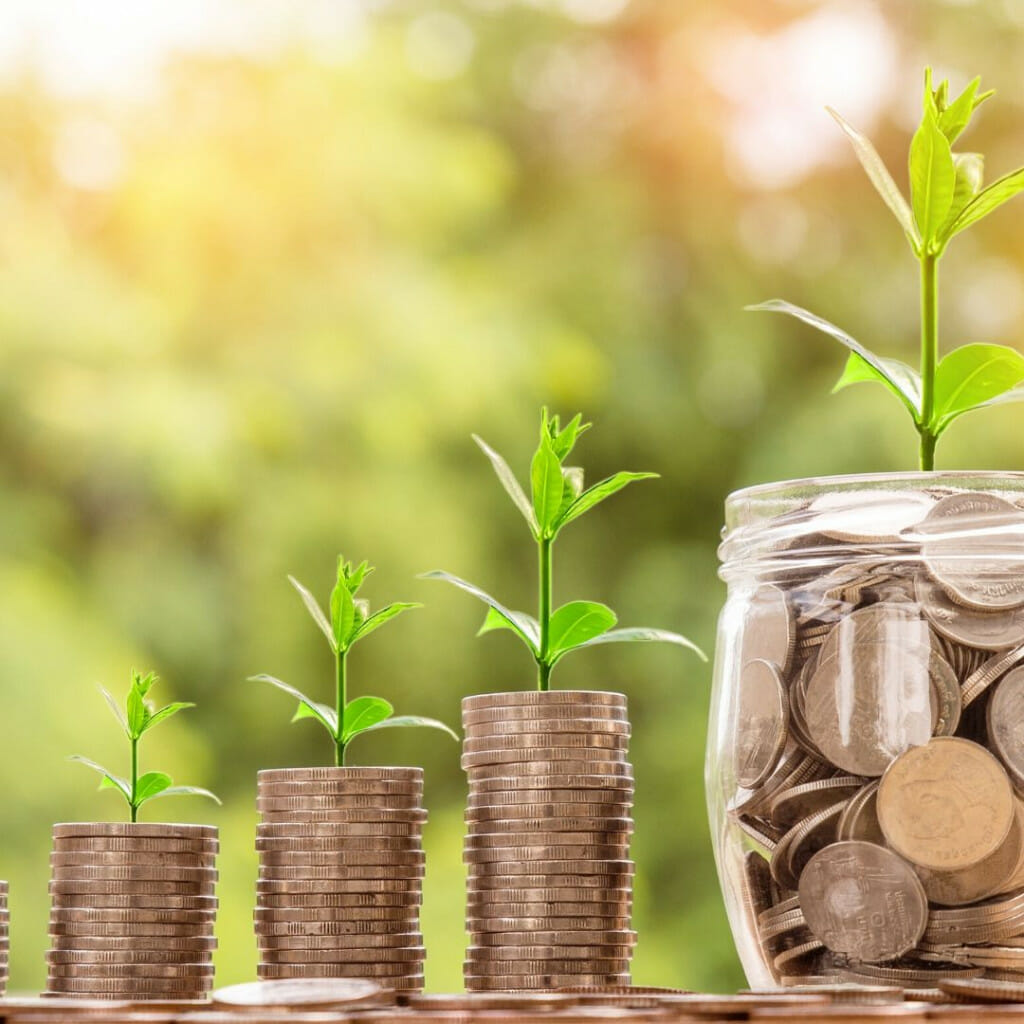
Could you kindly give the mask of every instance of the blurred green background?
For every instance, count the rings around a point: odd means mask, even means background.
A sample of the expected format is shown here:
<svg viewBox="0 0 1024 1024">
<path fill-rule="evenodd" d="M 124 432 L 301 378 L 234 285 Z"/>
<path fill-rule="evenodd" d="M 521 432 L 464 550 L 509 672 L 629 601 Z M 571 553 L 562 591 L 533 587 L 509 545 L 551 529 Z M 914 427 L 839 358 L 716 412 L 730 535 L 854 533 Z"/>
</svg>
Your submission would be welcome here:
<svg viewBox="0 0 1024 1024">
<path fill-rule="evenodd" d="M 2 686 L 0 876 L 11 880 L 13 989 L 36 989 L 44 979 L 50 823 L 121 815 L 116 799 L 64 756 L 79 751 L 116 766 L 126 754 L 95 685 L 124 690 L 131 665 L 160 672 L 162 696 L 200 705 L 149 739 L 145 763 L 221 793 L 223 809 L 192 800 L 148 809 L 222 827 L 219 980 L 251 978 L 256 770 L 324 762 L 331 753 L 314 724 L 289 725 L 290 702 L 245 677 L 263 670 L 327 698 L 331 658 L 285 578 L 290 571 L 325 597 L 338 551 L 380 566 L 365 591 L 375 605 L 403 598 L 427 603 L 354 654 L 351 687 L 456 724 L 461 695 L 531 685 L 533 666 L 510 634 L 473 639 L 482 610 L 463 594 L 413 577 L 438 566 L 472 579 L 518 608 L 532 604 L 535 566 L 529 535 L 468 435 L 478 431 L 525 476 L 541 404 L 597 422 L 577 449 L 591 481 L 621 468 L 659 471 L 566 532 L 556 551 L 556 599 L 585 596 L 612 604 L 623 622 L 683 630 L 710 650 L 723 589 L 715 574 L 722 499 L 732 488 L 781 477 L 913 467 L 916 441 L 901 409 L 878 388 L 827 394 L 843 363 L 838 349 L 798 325 L 742 312 L 742 305 L 778 294 L 817 310 L 883 353 L 914 358 L 916 265 L 822 105 L 829 102 L 874 138 L 900 182 L 926 60 L 958 88 L 975 72 L 1000 91 L 972 137 L 993 178 L 1024 159 L 1021 0 L 800 3 L 519 0 L 207 0 L 157 4 L 8 0 L 0 14 L 0 679 Z M 569 658 L 555 676 L 557 686 L 618 688 L 630 694 L 637 787 L 637 983 L 728 989 L 742 983 L 714 877 L 703 804 L 702 760 L 711 670 L 683 651 L 650 647 L 601 649 Z M 435 732 L 397 730 L 357 741 L 354 762 L 424 764 L 430 817 L 424 922 L 431 990 L 461 987 L 463 780 L 454 743 Z M 959 240 L 944 263 L 943 323 L 946 340 L 1020 342 L 1023 202 Z M 1008 407 L 969 417 L 940 447 L 941 466 L 1021 468 L 1023 411 Z"/>
</svg>

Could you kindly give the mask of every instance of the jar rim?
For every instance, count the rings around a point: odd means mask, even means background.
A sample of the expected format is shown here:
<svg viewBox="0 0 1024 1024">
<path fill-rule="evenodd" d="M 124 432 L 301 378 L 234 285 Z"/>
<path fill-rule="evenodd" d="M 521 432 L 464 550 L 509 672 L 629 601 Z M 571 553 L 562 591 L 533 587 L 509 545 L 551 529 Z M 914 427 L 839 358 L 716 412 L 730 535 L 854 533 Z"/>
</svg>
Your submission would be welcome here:
<svg viewBox="0 0 1024 1024">
<path fill-rule="evenodd" d="M 879 538 L 877 544 L 869 537 L 854 538 L 826 531 L 818 538 L 815 517 L 808 514 L 811 505 L 832 497 L 831 512 L 842 512 L 842 495 L 852 498 L 848 512 L 856 513 L 866 497 L 870 506 L 877 494 L 877 504 L 915 503 L 916 495 L 932 496 L 981 493 L 1003 498 L 1024 510 L 1024 471 L 970 471 L 880 473 L 800 478 L 751 486 L 732 492 L 725 501 L 725 520 L 720 548 L 721 576 L 728 580 L 733 573 L 770 573 L 799 561 L 824 567 L 857 557 L 892 561 L 918 557 L 910 523 L 896 531 L 901 536 Z M 1014 554 L 1014 562 L 1019 570 L 1019 556 Z M 849 547 L 851 539 L 861 546 Z"/>
</svg>

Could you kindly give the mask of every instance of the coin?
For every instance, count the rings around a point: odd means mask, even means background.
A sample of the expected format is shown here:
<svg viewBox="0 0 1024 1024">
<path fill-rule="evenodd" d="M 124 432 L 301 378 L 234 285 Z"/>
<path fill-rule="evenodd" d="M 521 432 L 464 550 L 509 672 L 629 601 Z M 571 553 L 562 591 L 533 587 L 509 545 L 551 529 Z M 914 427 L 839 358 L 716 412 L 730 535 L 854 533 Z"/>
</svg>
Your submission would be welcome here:
<svg viewBox="0 0 1024 1024">
<path fill-rule="evenodd" d="M 375 795 L 371 794 L 333 795 L 297 795 L 265 796 L 260 793 L 257 797 L 257 808 L 262 812 L 287 812 L 300 811 L 304 812 L 325 811 L 333 812 L 359 810 L 392 810 L 412 813 L 418 810 L 418 799 L 404 795 Z"/>
<path fill-rule="evenodd" d="M 735 767 L 737 784 L 745 788 L 753 789 L 765 781 L 777 765 L 787 738 L 786 725 L 789 703 L 779 669 L 769 661 L 755 660 L 746 663 L 740 670 L 738 696 L 743 712 L 737 720 Z"/>
<path fill-rule="evenodd" d="M 343 767 L 314 767 L 267 769 L 260 770 L 257 774 L 258 781 L 297 781 L 308 782 L 345 780 L 350 781 L 390 781 L 423 782 L 424 770 L 418 767 L 362 766 L 355 767 L 345 766 Z"/>
<path fill-rule="evenodd" d="M 505 845 L 493 847 L 465 848 L 463 852 L 463 863 L 475 865 L 478 871 L 488 870 L 483 865 L 497 865 L 500 870 L 508 870 L 512 861 L 516 867 L 536 869 L 538 863 L 579 862 L 583 871 L 592 862 L 621 864 L 628 853 L 628 840 L 618 844 L 586 845 L 531 845 L 517 846 Z"/>
<path fill-rule="evenodd" d="M 417 806 L 421 803 L 423 789 L 421 783 L 392 782 L 368 783 L 364 782 L 346 783 L 327 782 L 319 783 L 295 782 L 271 782 L 261 781 L 258 786 L 258 797 L 262 799 L 285 797 L 308 798 L 306 797 L 330 798 L 343 803 L 349 797 L 381 796 L 403 800 L 407 806 Z"/>
<path fill-rule="evenodd" d="M 70 836 L 55 838 L 54 849 L 61 852 L 85 851 L 89 852 L 158 855 L 173 857 L 183 854 L 197 856 L 206 855 L 209 860 L 219 851 L 219 841 L 214 839 L 194 839 L 150 838 L 130 836 Z"/>
<path fill-rule="evenodd" d="M 354 950 L 377 950 L 376 959 L 386 958 L 389 949 L 414 947 L 423 945 L 423 937 L 419 931 L 412 930 L 407 932 L 382 931 L 373 932 L 367 931 L 344 935 L 322 936 L 256 936 L 262 959 L 268 961 L 297 962 L 313 956 L 314 951 L 325 960 L 333 960 L 340 956 L 351 959 Z"/>
<path fill-rule="evenodd" d="M 127 948 L 114 950 L 47 950 L 44 957 L 48 963 L 59 964 L 180 964 L 202 963 L 211 962 L 212 952 L 208 951 L 177 950 L 142 950 Z"/>
<path fill-rule="evenodd" d="M 48 885 L 50 894 L 81 895 L 120 895 L 135 894 L 145 897 L 152 897 L 164 895 L 171 897 L 204 898 L 213 898 L 213 882 L 172 881 L 115 879 L 105 878 L 53 878 Z"/>
<path fill-rule="evenodd" d="M 90 851 L 77 850 L 73 851 L 66 851 L 58 849 L 50 854 L 50 864 L 55 867 L 108 867 L 143 868 L 147 866 L 178 869 L 199 868 L 212 869 L 215 859 L 213 855 L 189 853 L 176 853 L 162 855 L 145 852 L 138 853 Z"/>
<path fill-rule="evenodd" d="M 325 978 L 378 978 L 390 986 L 390 978 L 414 976 L 421 985 L 423 980 L 422 964 L 418 962 L 399 962 L 395 963 L 381 962 L 352 961 L 347 963 L 320 963 L 308 965 L 308 970 L 301 975 Z M 296 978 L 295 965 L 259 964 L 257 970 L 258 977 L 265 980 Z"/>
<path fill-rule="evenodd" d="M 932 736 L 933 714 L 929 648 L 925 645 L 928 630 L 922 620 L 895 605 L 874 605 L 845 617 L 833 632 L 837 653 L 826 656 L 825 650 L 808 682 L 805 700 L 807 724 L 816 747 L 836 766 L 855 776 L 880 776 L 894 758 L 911 746 L 927 743 Z M 875 634 L 887 637 L 883 642 L 869 638 Z"/>
<path fill-rule="evenodd" d="M 258 827 L 271 828 L 297 827 L 304 828 L 324 824 L 377 824 L 394 823 L 423 825 L 427 819 L 427 812 L 421 808 L 394 808 L 372 805 L 363 807 L 337 807 L 330 809 L 291 809 L 263 811 L 263 820 Z"/>
<path fill-rule="evenodd" d="M 469 989 L 484 989 L 491 988 L 501 991 L 520 989 L 559 989 L 563 987 L 577 984 L 603 986 L 610 984 L 628 984 L 630 979 L 628 972 L 612 974 L 572 974 L 505 975 L 495 978 L 488 974 L 477 974 L 464 971 L 464 980 Z"/>
<path fill-rule="evenodd" d="M 425 855 L 422 849 L 416 848 L 396 849 L 350 848 L 346 845 L 344 849 L 322 850 L 309 850 L 293 848 L 289 850 L 271 849 L 260 849 L 260 867 L 273 868 L 280 866 L 320 866 L 335 867 L 371 865 L 393 867 L 425 864 Z"/>
<path fill-rule="evenodd" d="M 816 531 L 824 536 L 847 542 L 878 544 L 900 540 L 905 531 L 921 523 L 937 506 L 931 496 L 915 491 L 862 490 L 858 491 L 835 491 L 819 495 L 808 505 L 807 516 L 813 516 Z"/>
<path fill-rule="evenodd" d="M 255 847 L 257 851 L 266 853 L 371 851 L 376 850 L 386 855 L 396 852 L 406 852 L 423 851 L 420 836 L 319 836 L 273 837 L 257 835 Z"/>
<path fill-rule="evenodd" d="M 123 950 L 126 946 L 134 950 L 182 950 L 199 951 L 216 949 L 217 943 L 215 938 L 207 936 L 190 936 L 182 938 L 170 936 L 153 936 L 137 935 L 128 940 L 121 936 L 77 935 L 59 935 L 51 933 L 51 950 Z"/>
<path fill-rule="evenodd" d="M 877 811 L 877 796 L 879 785 L 878 781 L 873 781 L 859 790 L 846 804 L 837 825 L 837 838 L 841 840 L 860 840 L 885 846 L 885 837 L 878 822 Z"/>
<path fill-rule="evenodd" d="M 947 995 L 961 1001 L 988 1003 L 1013 1003 L 1024 1002 L 1024 982 L 996 981 L 984 978 L 972 979 L 947 979 L 939 982 L 939 988 Z"/>
<path fill-rule="evenodd" d="M 154 978 L 179 979 L 189 983 L 192 978 L 208 976 L 212 977 L 214 973 L 213 963 L 181 963 L 167 964 L 145 963 L 113 963 L 106 962 L 92 964 L 84 963 L 50 964 L 50 979 L 79 977 L 84 978 Z"/>
<path fill-rule="evenodd" d="M 1024 513 L 1014 505 L 994 495 L 973 492 L 950 495 L 941 499 L 917 528 L 921 538 L 921 555 L 931 575 L 953 600 L 975 609 L 1002 611 L 1024 605 L 1024 563 L 1018 555 L 1024 535 Z"/>
<path fill-rule="evenodd" d="M 917 866 L 948 871 L 974 866 L 995 852 L 1007 836 L 1014 818 L 1014 803 L 1011 785 L 999 761 L 982 746 L 960 738 L 941 737 L 906 752 L 893 762 L 881 780 L 877 802 L 879 822 L 890 846 Z"/>
<path fill-rule="evenodd" d="M 492 768 L 500 767 L 505 774 L 520 771 L 524 774 L 581 774 L 600 770 L 598 766 L 603 765 L 610 770 L 608 774 L 629 774 L 626 749 L 585 748 L 573 746 L 549 746 L 541 747 L 468 752 L 462 754 L 460 761 L 462 769 Z"/>
<path fill-rule="evenodd" d="M 219 832 L 215 826 L 196 825 L 88 822 L 86 823 L 60 823 L 53 826 L 53 833 L 54 840 L 65 837 L 122 837 L 217 840 Z"/>
<path fill-rule="evenodd" d="M 470 872 L 467 882 L 467 891 L 478 891 L 513 888 L 520 883 L 524 889 L 549 887 L 553 889 L 564 888 L 576 888 L 620 890 L 631 885 L 635 868 L 613 872 L 588 875 L 577 873 L 549 873 L 516 875 L 512 874 L 483 874 Z"/>
<path fill-rule="evenodd" d="M 464 722 L 467 739 L 483 740 L 524 735 L 539 735 L 543 736 L 583 734 L 607 736 L 629 737 L 631 732 L 630 724 L 627 719 L 618 719 L 579 717 L 574 715 L 556 719 L 548 718 L 528 718 L 498 719 L 486 722 Z"/>
<path fill-rule="evenodd" d="M 868 962 L 893 959 L 913 948 L 923 936 L 928 919 L 927 899 L 923 887 L 911 867 L 889 850 L 860 841 L 842 841 L 825 848 L 811 858 L 800 877 L 799 886 L 800 903 L 810 929 L 831 950 Z"/>
<path fill-rule="evenodd" d="M 336 919 L 296 921 L 276 921 L 272 918 L 257 918 L 255 924 L 255 932 L 262 937 L 295 936 L 325 936 L 381 933 L 398 930 L 405 931 L 413 930 L 418 924 L 419 916 L 417 911 L 386 914 L 381 912 L 394 908 L 361 908 Z"/>
<path fill-rule="evenodd" d="M 389 878 L 371 878 L 330 879 L 328 885 L 326 880 L 305 877 L 295 878 L 281 878 L 276 877 L 258 879 L 256 887 L 257 893 L 261 898 L 271 895 L 287 896 L 309 894 L 392 893 L 410 891 L 410 887 L 418 885 L 418 880 L 414 878 L 397 877 Z"/>
<path fill-rule="evenodd" d="M 519 827 L 521 823 L 536 821 L 600 822 L 613 820 L 628 821 L 632 827 L 631 803 L 597 803 L 584 801 L 572 803 L 549 803 L 500 804 L 496 806 L 470 806 L 465 813 L 466 822 L 472 826 L 483 826 L 502 825 L 508 827 Z M 570 828 L 589 827 L 574 825 Z"/>
<path fill-rule="evenodd" d="M 254 920 L 279 923 L 286 922 L 330 921 L 341 919 L 373 919 L 371 914 L 378 914 L 384 919 L 418 918 L 419 902 L 407 904 L 378 906 L 352 905 L 347 906 L 293 907 L 278 907 L 256 906 L 254 913 Z"/>
<path fill-rule="evenodd" d="M 979 610 L 954 600 L 930 577 L 919 573 L 915 579 L 915 593 L 925 616 L 937 631 L 951 640 L 970 648 L 996 651 L 1024 644 L 1024 607 L 1011 608 L 1004 611 Z"/>
<path fill-rule="evenodd" d="M 626 708 L 627 699 L 624 694 L 604 691 L 536 690 L 524 690 L 511 692 L 473 695 L 463 698 L 462 705 L 463 711 L 473 711 L 485 708 L 512 707 L 539 705 L 550 708 L 562 705 L 588 705 Z"/>
<path fill-rule="evenodd" d="M 418 906 L 422 904 L 422 892 L 411 889 L 407 891 L 391 892 L 354 892 L 350 893 L 324 892 L 277 894 L 261 893 L 259 909 L 274 910 L 278 912 L 294 910 L 335 910 L 339 908 L 369 906 Z"/>
<path fill-rule="evenodd" d="M 514 946 L 468 946 L 467 951 L 467 960 L 488 963 L 504 961 L 509 962 L 520 962 L 524 960 L 584 959 L 593 960 L 611 959 L 620 960 L 627 960 L 632 956 L 633 946 L 628 944 L 624 945 L 595 944 L 582 946 L 564 945 Z"/>
<path fill-rule="evenodd" d="M 632 766 L 622 758 L 615 759 L 563 760 L 542 760 L 543 753 L 537 750 L 536 757 L 516 763 L 488 764 L 467 767 L 467 777 L 473 787 L 482 780 L 505 779 L 515 780 L 524 788 L 571 788 L 577 784 L 581 787 L 622 788 L 632 789 L 634 781 Z M 576 783 L 569 781 L 574 777 L 603 777 L 598 781 Z M 550 782 L 554 777 L 563 781 Z M 542 781 L 532 778 L 539 777 Z"/>
<path fill-rule="evenodd" d="M 422 824 L 418 822 L 339 822 L 307 823 L 303 822 L 259 823 L 256 832 L 258 840 L 291 840 L 312 839 L 318 841 L 345 841 L 350 838 L 391 838 L 421 839 L 422 833 Z"/>
<path fill-rule="evenodd" d="M 628 846 L 633 828 L 632 818 L 550 818 L 550 828 L 544 828 L 546 819 L 542 818 L 533 822 L 508 822 L 514 827 L 499 830 L 500 823 L 486 821 L 471 828 L 466 838 L 466 849 L 486 849 L 498 846 L 537 846 L 603 844 L 614 846 Z M 527 832 L 524 826 L 535 823 L 538 827 Z"/>
<path fill-rule="evenodd" d="M 51 920 L 56 921 L 104 922 L 111 923 L 121 922 L 163 924 L 201 924 L 214 921 L 216 915 L 216 909 L 202 910 L 161 910 L 126 908 L 98 908 L 78 906 L 70 907 L 55 905 L 51 909 Z"/>
<path fill-rule="evenodd" d="M 518 927 L 494 931 L 475 927 L 476 921 L 468 931 L 473 945 L 486 946 L 552 945 L 563 946 L 592 945 L 635 945 L 638 933 L 628 928 L 601 927 L 586 929 L 558 929 L 546 924 L 534 929 L 528 924 L 517 921 Z"/>
<path fill-rule="evenodd" d="M 774 797 L 769 804 L 768 815 L 774 826 L 789 829 L 811 815 L 855 794 L 863 786 L 862 779 L 853 776 L 842 775 L 835 777 L 806 783 L 783 790 Z"/>
<path fill-rule="evenodd" d="M 101 881 L 146 881 L 192 882 L 199 884 L 213 884 L 219 875 L 215 868 L 203 867 L 159 865 L 155 866 L 141 862 L 133 864 L 116 863 L 105 865 L 100 864 L 88 865 L 71 865 L 53 864 L 53 881 L 67 880 L 84 881 L 92 880 Z"/>
<path fill-rule="evenodd" d="M 260 865 L 258 882 L 307 881 L 320 881 L 320 889 L 330 890 L 330 886 L 323 884 L 330 881 L 375 880 L 400 880 L 410 881 L 423 878 L 425 871 L 423 863 L 417 864 L 380 865 L 368 864 L 304 865 Z"/>
<path fill-rule="evenodd" d="M 624 708 L 598 705 L 571 705 L 559 704 L 546 706 L 536 705 L 521 707 L 505 707 L 481 709 L 476 711 L 463 711 L 461 719 L 464 730 L 468 732 L 484 729 L 495 723 L 522 723 L 533 722 L 544 723 L 545 729 L 553 722 L 565 722 L 584 721 L 598 723 L 628 723 L 628 716 Z"/>
<path fill-rule="evenodd" d="M 995 752 L 1008 772 L 1011 780 L 1018 790 L 1024 790 L 1024 709 L 1024 666 L 1009 671 L 995 687 L 987 706 L 988 735 Z"/>
<path fill-rule="evenodd" d="M 795 890 L 804 867 L 815 853 L 835 841 L 837 824 L 844 807 L 843 802 L 838 802 L 808 817 L 785 834 L 773 852 L 770 865 L 773 878 L 784 890 Z"/>
<path fill-rule="evenodd" d="M 628 972 L 630 967 L 630 957 L 604 958 L 582 959 L 569 958 L 533 960 L 518 960 L 473 959 L 465 961 L 465 965 L 470 971 L 499 975 L 543 974 L 552 972 L 566 974 L 578 971 L 594 974 L 598 973 L 607 974 Z"/>
</svg>

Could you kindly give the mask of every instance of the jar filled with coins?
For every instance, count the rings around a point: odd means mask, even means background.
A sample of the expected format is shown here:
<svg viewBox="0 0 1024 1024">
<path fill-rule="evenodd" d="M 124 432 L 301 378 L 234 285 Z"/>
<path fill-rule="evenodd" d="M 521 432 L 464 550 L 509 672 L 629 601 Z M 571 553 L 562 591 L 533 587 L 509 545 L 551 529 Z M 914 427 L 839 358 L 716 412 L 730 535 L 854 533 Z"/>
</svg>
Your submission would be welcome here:
<svg viewBox="0 0 1024 1024">
<path fill-rule="evenodd" d="M 752 987 L 852 982 L 934 991 L 947 978 L 1024 980 L 1024 474 L 921 474 L 807 480 L 757 487 L 735 493 L 727 501 L 721 572 L 729 592 L 720 620 L 706 774 L 713 843 L 728 914 L 745 972 Z"/>
</svg>

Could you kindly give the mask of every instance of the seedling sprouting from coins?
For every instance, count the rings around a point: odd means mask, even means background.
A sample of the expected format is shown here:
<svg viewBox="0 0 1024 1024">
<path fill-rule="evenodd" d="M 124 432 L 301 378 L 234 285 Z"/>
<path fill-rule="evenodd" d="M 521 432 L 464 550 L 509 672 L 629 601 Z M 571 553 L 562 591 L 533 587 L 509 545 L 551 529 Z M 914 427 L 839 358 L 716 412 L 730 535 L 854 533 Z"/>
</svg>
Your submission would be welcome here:
<svg viewBox="0 0 1024 1024">
<path fill-rule="evenodd" d="M 137 822 L 139 809 L 147 802 L 158 797 L 195 795 L 209 798 L 220 804 L 219 799 L 210 791 L 199 787 L 174 785 L 171 777 L 164 772 L 150 771 L 139 775 L 139 747 L 142 736 L 154 727 L 195 704 L 184 702 L 173 702 L 158 709 L 147 698 L 158 677 L 152 672 L 143 675 L 132 669 L 131 684 L 123 709 L 109 691 L 101 687 L 101 691 L 111 710 L 130 741 L 130 773 L 128 778 L 121 777 L 82 755 L 74 755 L 69 759 L 83 764 L 102 776 L 100 789 L 114 789 L 121 793 L 128 804 L 131 822 Z"/>
<path fill-rule="evenodd" d="M 537 689 L 548 690 L 552 669 L 568 653 L 600 644 L 660 641 L 687 647 L 706 660 L 704 653 L 686 637 L 665 630 L 648 628 L 614 628 L 618 618 L 608 606 L 594 601 L 572 601 L 552 611 L 552 547 L 563 528 L 633 481 L 657 477 L 657 473 L 620 471 L 584 490 L 584 470 L 564 464 L 580 435 L 591 427 L 578 413 L 563 429 L 558 416 L 549 417 L 546 407 L 542 413 L 539 445 L 531 461 L 529 499 L 505 459 L 474 434 L 474 440 L 489 459 L 500 482 L 525 519 L 537 545 L 539 569 L 539 610 L 536 618 L 524 612 L 511 610 L 470 582 L 438 569 L 424 574 L 422 578 L 444 580 L 480 599 L 489 609 L 478 635 L 494 630 L 509 629 L 525 643 L 537 665 Z"/>
<path fill-rule="evenodd" d="M 326 638 L 335 660 L 335 702 L 333 707 L 313 700 L 291 685 L 275 677 L 264 674 L 250 677 L 252 681 L 267 682 L 298 700 L 298 707 L 292 720 L 313 719 L 320 723 L 330 735 L 334 745 L 336 766 L 344 765 L 348 744 L 357 736 L 380 729 L 403 727 L 428 727 L 442 730 L 457 740 L 457 734 L 441 721 L 419 716 L 394 716 L 392 703 L 378 697 L 364 696 L 347 700 L 347 658 L 354 645 L 403 612 L 421 606 L 416 603 L 394 602 L 371 614 L 368 601 L 356 597 L 366 578 L 375 570 L 365 561 L 356 566 L 338 556 L 336 583 L 330 597 L 328 618 L 313 594 L 294 577 L 289 578 L 313 619 Z"/>
<path fill-rule="evenodd" d="M 1020 168 L 983 187 L 984 158 L 980 153 L 954 152 L 951 148 L 968 126 L 974 112 L 993 92 L 979 92 L 980 79 L 975 79 L 951 102 L 947 80 L 933 90 L 931 69 L 926 69 L 922 120 L 910 144 L 909 167 L 911 198 L 909 205 L 870 141 L 829 108 L 830 112 L 851 141 L 856 154 L 870 180 L 900 224 L 920 265 L 921 326 L 919 371 L 897 359 L 878 356 L 835 325 L 806 310 L 779 299 L 748 308 L 790 314 L 836 339 L 851 351 L 844 371 L 833 392 L 861 382 L 879 382 L 905 406 L 919 435 L 920 469 L 933 470 L 936 441 L 956 419 L 968 412 L 992 405 L 1024 400 L 1024 357 L 1014 349 L 999 345 L 972 343 L 956 348 L 940 360 L 938 354 L 938 265 L 951 240 L 1024 189 L 1024 168 Z"/>
</svg>

